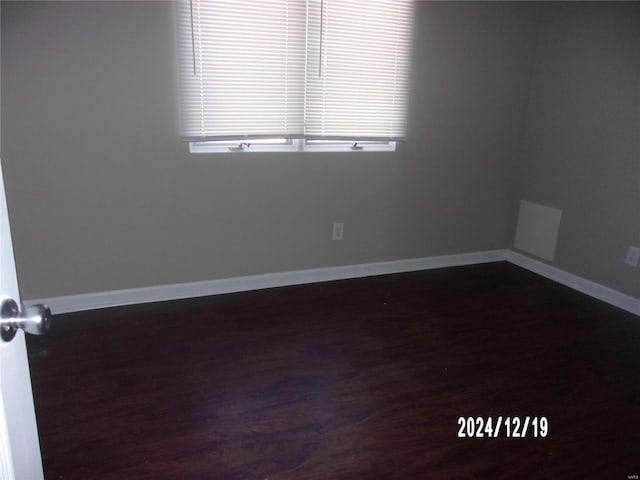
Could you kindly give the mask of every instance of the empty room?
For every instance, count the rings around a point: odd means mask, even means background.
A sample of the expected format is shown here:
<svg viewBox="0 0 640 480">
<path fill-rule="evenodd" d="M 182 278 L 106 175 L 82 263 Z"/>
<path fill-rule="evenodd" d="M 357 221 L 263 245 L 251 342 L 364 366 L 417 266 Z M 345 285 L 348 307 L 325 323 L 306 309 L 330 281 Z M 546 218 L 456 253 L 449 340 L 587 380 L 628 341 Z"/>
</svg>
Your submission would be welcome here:
<svg viewBox="0 0 640 480">
<path fill-rule="evenodd" d="M 340 479 L 639 479 L 640 471 L 640 2 L 494 2 L 375 0 L 1 1 L 1 167 L 0 480 L 215 479 L 229 480 Z"/>
</svg>

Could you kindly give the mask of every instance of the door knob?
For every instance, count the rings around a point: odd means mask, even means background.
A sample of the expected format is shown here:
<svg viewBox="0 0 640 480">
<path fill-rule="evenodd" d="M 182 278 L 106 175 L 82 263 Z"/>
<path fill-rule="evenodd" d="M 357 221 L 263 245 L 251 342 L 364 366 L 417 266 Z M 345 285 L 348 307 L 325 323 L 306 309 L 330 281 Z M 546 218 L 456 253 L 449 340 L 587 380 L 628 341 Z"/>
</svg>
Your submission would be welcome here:
<svg viewBox="0 0 640 480">
<path fill-rule="evenodd" d="M 51 320 L 51 311 L 47 305 L 40 304 L 20 309 L 17 303 L 12 298 L 3 297 L 0 307 L 0 331 L 2 340 L 8 342 L 12 340 L 19 329 L 23 329 L 25 332 L 38 335 L 43 334 L 50 328 Z"/>
</svg>

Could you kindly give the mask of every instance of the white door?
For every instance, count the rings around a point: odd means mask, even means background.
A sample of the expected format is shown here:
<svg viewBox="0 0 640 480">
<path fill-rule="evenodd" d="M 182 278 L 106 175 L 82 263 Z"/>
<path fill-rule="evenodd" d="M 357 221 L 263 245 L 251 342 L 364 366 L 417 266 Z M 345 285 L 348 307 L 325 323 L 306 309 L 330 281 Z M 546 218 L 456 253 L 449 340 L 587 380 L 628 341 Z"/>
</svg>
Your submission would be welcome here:
<svg viewBox="0 0 640 480">
<path fill-rule="evenodd" d="M 7 343 L 0 339 L 0 480 L 43 480 L 43 473 L 32 393 L 30 376 L 23 330 L 19 330 L 13 340 Z M 0 162 L 0 297 L 9 296 L 19 303 L 19 295 L 9 225 L 7 208 L 1 164 Z"/>
</svg>

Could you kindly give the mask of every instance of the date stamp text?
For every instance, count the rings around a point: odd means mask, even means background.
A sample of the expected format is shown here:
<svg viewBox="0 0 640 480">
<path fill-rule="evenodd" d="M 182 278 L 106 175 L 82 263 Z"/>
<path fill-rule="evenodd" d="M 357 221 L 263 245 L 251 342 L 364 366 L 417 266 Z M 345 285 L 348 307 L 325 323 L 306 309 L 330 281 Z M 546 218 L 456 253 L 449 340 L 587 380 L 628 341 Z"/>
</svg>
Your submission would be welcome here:
<svg viewBox="0 0 640 480">
<path fill-rule="evenodd" d="M 524 417 L 498 416 L 496 417 L 458 417 L 457 422 L 459 426 L 457 436 L 460 438 L 496 438 L 500 437 L 511 438 L 542 438 L 547 436 L 549 432 L 549 420 L 545 417 L 536 417 L 526 416 Z"/>
</svg>

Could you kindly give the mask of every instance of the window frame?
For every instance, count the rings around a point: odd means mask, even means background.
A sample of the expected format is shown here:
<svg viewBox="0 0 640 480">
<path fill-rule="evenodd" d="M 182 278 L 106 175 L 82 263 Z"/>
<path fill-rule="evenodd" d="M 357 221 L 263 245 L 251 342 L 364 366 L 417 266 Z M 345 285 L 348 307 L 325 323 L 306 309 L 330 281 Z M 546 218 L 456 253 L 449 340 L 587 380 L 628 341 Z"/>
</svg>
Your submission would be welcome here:
<svg viewBox="0 0 640 480">
<path fill-rule="evenodd" d="M 255 153 L 272 152 L 283 153 L 302 152 L 311 153 L 348 152 L 395 152 L 397 148 L 397 141 L 368 141 L 344 140 L 340 141 L 334 140 L 309 140 L 301 138 L 288 139 L 284 138 L 275 138 L 271 139 L 251 140 L 234 140 L 212 141 L 189 142 L 189 154 L 231 153 Z M 281 141 L 283 143 L 270 143 L 269 140 Z"/>
</svg>

